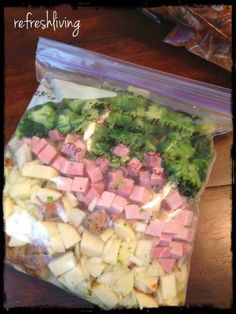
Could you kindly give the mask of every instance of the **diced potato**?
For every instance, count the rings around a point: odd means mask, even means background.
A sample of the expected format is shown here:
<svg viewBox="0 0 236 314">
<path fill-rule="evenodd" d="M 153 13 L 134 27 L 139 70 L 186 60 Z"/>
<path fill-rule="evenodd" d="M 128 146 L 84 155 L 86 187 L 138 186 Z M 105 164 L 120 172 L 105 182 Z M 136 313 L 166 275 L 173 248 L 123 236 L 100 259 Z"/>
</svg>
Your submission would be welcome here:
<svg viewBox="0 0 236 314">
<path fill-rule="evenodd" d="M 60 256 L 55 258 L 49 262 L 48 266 L 51 271 L 55 276 L 59 276 L 72 269 L 76 267 L 77 263 L 74 255 L 72 251 L 69 251 L 64 254 Z"/>
<path fill-rule="evenodd" d="M 114 223 L 114 228 L 115 232 L 120 238 L 125 240 L 128 241 L 132 239 L 135 239 L 135 233 L 131 226 L 124 220 L 123 219 L 119 219 L 120 220 L 116 220 L 118 221 Z"/>
<path fill-rule="evenodd" d="M 9 244 L 8 242 L 9 247 L 16 247 L 23 246 L 29 243 L 30 243 L 29 238 L 27 236 L 23 235 L 19 235 L 16 237 L 12 236 L 10 239 Z"/>
<path fill-rule="evenodd" d="M 21 182 L 23 178 L 24 179 L 21 175 L 20 171 L 15 167 L 13 168 L 12 169 L 9 174 L 6 181 L 10 184 L 10 185 L 20 181 L 21 179 Z"/>
<path fill-rule="evenodd" d="M 167 274 L 169 275 L 164 275 L 160 277 L 160 287 L 162 296 L 164 300 L 171 299 L 171 298 L 175 298 L 177 294 L 176 282 L 176 278 L 174 274 Z"/>
<path fill-rule="evenodd" d="M 90 276 L 87 266 L 88 259 L 87 256 L 81 256 L 80 261 L 81 268 L 83 272 L 85 278 L 88 279 Z"/>
<path fill-rule="evenodd" d="M 113 281 L 113 272 L 107 272 L 102 274 L 101 274 L 97 280 L 98 283 L 101 283 L 105 285 L 111 285 Z"/>
<path fill-rule="evenodd" d="M 65 195 L 65 197 L 69 200 L 73 207 L 76 207 L 78 204 L 79 203 L 78 199 L 74 194 L 70 192 L 66 192 Z"/>
<path fill-rule="evenodd" d="M 137 290 L 134 290 L 135 295 L 137 299 L 139 306 L 140 309 L 147 308 L 154 308 L 158 307 L 158 305 L 157 300 L 150 296 L 144 293 Z"/>
<path fill-rule="evenodd" d="M 64 196 L 62 199 L 62 204 L 65 210 L 68 215 L 70 214 L 73 208 L 73 206 L 71 202 L 70 203 L 69 199 Z"/>
<path fill-rule="evenodd" d="M 118 264 L 117 263 L 118 254 L 120 246 L 121 240 L 119 239 L 114 239 L 116 240 L 109 239 L 106 243 L 104 247 L 103 254 L 103 259 L 106 263 L 114 265 Z"/>
<path fill-rule="evenodd" d="M 147 224 L 145 223 L 139 222 L 135 222 L 134 227 L 137 232 L 141 232 L 144 233 L 147 227 Z"/>
<path fill-rule="evenodd" d="M 150 259 L 150 257 L 151 249 L 153 245 L 153 241 L 151 240 L 140 240 L 137 242 L 137 246 L 135 252 L 135 256 L 136 256 L 146 261 Z"/>
<path fill-rule="evenodd" d="M 23 182 L 18 182 L 11 185 L 10 190 L 9 192 L 11 197 L 15 199 L 16 198 L 30 198 L 31 194 L 31 184 L 30 180 L 26 180 Z"/>
<path fill-rule="evenodd" d="M 27 162 L 29 163 L 25 163 L 21 170 L 22 175 L 26 177 L 37 178 L 42 179 L 49 180 L 59 175 L 58 171 L 54 168 L 49 166 L 42 165 L 38 165 L 32 162 Z"/>
<path fill-rule="evenodd" d="M 22 235 L 24 235 L 28 238 L 31 238 L 33 234 L 33 228 L 35 224 L 35 220 L 24 210 L 18 210 L 11 215 L 6 219 L 5 226 L 5 231 L 7 235 L 12 236 L 18 238 Z"/>
<path fill-rule="evenodd" d="M 101 256 L 103 255 L 104 241 L 101 240 L 101 239 L 94 235 L 90 232 L 88 230 L 84 229 L 81 241 L 81 245 L 80 247 L 81 249 L 81 253 L 87 256 L 92 257 Z"/>
<path fill-rule="evenodd" d="M 136 298 L 134 293 L 132 289 L 132 292 L 126 296 L 119 302 L 119 306 L 126 308 L 131 309 L 137 308 L 139 306 L 137 300 L 137 298 Z"/>
<path fill-rule="evenodd" d="M 76 243 L 80 241 L 81 238 L 79 234 L 76 230 L 75 228 L 68 224 L 62 223 L 57 223 L 57 226 L 59 230 L 63 243 L 66 249 L 68 249 L 75 245 Z"/>
<path fill-rule="evenodd" d="M 60 234 L 55 234 L 57 235 L 53 235 L 50 239 L 50 247 L 49 251 L 52 255 L 58 253 L 65 253 L 65 246 L 64 246 L 62 238 Z"/>
<path fill-rule="evenodd" d="M 73 290 L 75 286 L 79 284 L 79 283 L 85 279 L 85 278 L 82 271 L 81 267 L 78 263 L 74 268 L 68 271 L 62 275 L 58 278 L 60 282 L 61 282 L 67 287 L 72 290 Z"/>
<path fill-rule="evenodd" d="M 143 266 L 145 263 L 145 261 L 133 255 L 132 254 L 129 258 L 129 262 L 132 263 L 136 264 L 138 266 Z"/>
<path fill-rule="evenodd" d="M 134 284 L 134 274 L 131 272 L 128 273 L 122 276 L 116 281 L 114 286 L 114 290 L 120 293 L 124 296 L 126 296 L 132 292 Z"/>
<path fill-rule="evenodd" d="M 137 289 L 145 293 L 151 293 L 156 291 L 158 286 L 157 281 L 158 283 L 158 277 L 152 276 L 147 276 L 144 271 L 144 273 L 140 272 L 135 274 L 134 285 Z"/>
<path fill-rule="evenodd" d="M 180 292 L 186 289 L 188 280 L 188 269 L 186 264 L 184 264 L 181 268 L 180 270 L 176 270 L 174 271 L 176 278 L 176 283 L 178 292 Z"/>
<path fill-rule="evenodd" d="M 121 299 L 121 295 L 111 290 L 111 288 L 102 284 L 97 284 L 92 287 L 92 293 L 96 295 L 105 306 L 107 309 L 111 309 L 115 307 Z"/>
<path fill-rule="evenodd" d="M 79 242 L 75 244 L 74 251 L 75 256 L 77 261 L 79 261 L 81 256 L 80 255 L 80 246 Z"/>
<path fill-rule="evenodd" d="M 40 200 L 40 201 L 44 203 L 48 203 L 50 201 L 55 201 L 59 199 L 62 195 L 61 193 L 55 190 L 47 188 L 41 188 L 37 189 L 36 195 Z"/>
<path fill-rule="evenodd" d="M 14 206 L 15 205 L 13 201 L 10 197 L 6 197 L 3 201 L 3 205 L 4 219 L 7 219 L 9 215 L 10 216 L 13 212 Z"/>
<path fill-rule="evenodd" d="M 22 168 L 23 165 L 28 162 L 32 161 L 32 155 L 29 146 L 27 144 L 23 144 L 17 151 L 15 154 L 18 166 L 20 167 L 18 168 Z"/>
<path fill-rule="evenodd" d="M 57 223 L 56 222 L 46 221 L 42 221 L 37 223 L 42 226 L 46 231 L 49 237 L 51 237 L 55 235 L 59 234 L 59 230 L 57 226 Z"/>
<path fill-rule="evenodd" d="M 145 274 L 148 276 L 154 276 L 158 277 L 162 275 L 164 275 L 164 271 L 162 267 L 157 261 L 153 260 L 152 260 L 148 263 L 150 264 L 146 267 Z"/>
<path fill-rule="evenodd" d="M 105 242 L 114 234 L 114 230 L 113 230 L 110 228 L 107 229 L 100 235 L 101 239 Z"/>
<path fill-rule="evenodd" d="M 122 241 L 121 244 L 119 252 L 118 259 L 118 260 L 121 265 L 127 266 L 129 263 L 129 259 L 133 254 L 135 250 L 137 243 L 135 240 L 133 240 L 128 242 Z"/>
<path fill-rule="evenodd" d="M 170 306 L 178 306 L 179 302 L 179 300 L 176 296 L 175 298 L 172 298 L 164 301 L 163 305 Z"/>
<path fill-rule="evenodd" d="M 73 208 L 70 213 L 69 216 L 69 222 L 76 228 L 80 226 L 83 220 L 86 215 L 87 214 L 83 211 L 79 209 L 75 208 Z"/>
<path fill-rule="evenodd" d="M 87 263 L 87 266 L 89 274 L 95 278 L 99 277 L 102 273 L 103 272 L 105 267 L 105 263 L 103 263 L 101 258 L 99 257 L 92 257 L 94 258 L 90 258 Z"/>
</svg>

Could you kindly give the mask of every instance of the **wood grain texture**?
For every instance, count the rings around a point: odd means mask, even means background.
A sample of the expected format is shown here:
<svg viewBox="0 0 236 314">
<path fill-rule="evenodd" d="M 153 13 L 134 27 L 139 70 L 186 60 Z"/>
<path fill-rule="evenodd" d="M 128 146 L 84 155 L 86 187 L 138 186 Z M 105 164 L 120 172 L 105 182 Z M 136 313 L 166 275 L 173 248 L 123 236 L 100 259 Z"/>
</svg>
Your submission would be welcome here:
<svg viewBox="0 0 236 314">
<path fill-rule="evenodd" d="M 61 29 L 54 32 L 52 29 L 43 30 L 39 29 L 17 29 L 13 27 L 13 19 L 24 19 L 28 11 L 32 12 L 34 20 L 45 18 L 46 7 L 26 8 L 5 8 L 5 92 L 4 139 L 6 143 L 12 135 L 38 84 L 35 77 L 35 53 L 39 36 L 42 36 L 95 51 L 152 68 L 226 87 L 231 87 L 231 74 L 214 65 L 203 60 L 188 52 L 183 48 L 176 48 L 162 42 L 173 25 L 168 22 L 162 25 L 158 25 L 136 10 L 131 9 L 80 8 L 75 10 L 66 5 L 48 9 L 57 11 L 59 18 L 67 17 L 72 20 L 81 19 L 80 35 L 72 38 L 71 29 Z M 230 153 L 232 142 L 232 134 L 227 134 L 214 139 L 217 156 L 205 191 L 202 196 L 200 204 L 200 217 L 192 263 L 188 292 L 186 303 L 190 305 L 204 305 L 209 304 L 219 307 L 230 307 L 232 296 L 231 279 L 232 275 L 231 266 L 232 255 L 230 250 L 231 244 L 230 234 L 231 230 L 231 185 L 231 160 Z M 20 306 L 26 307 L 33 306 L 49 306 L 85 308 L 91 305 L 52 285 L 20 273 L 7 266 L 5 270 L 4 285 L 6 299 L 5 306 L 9 308 Z"/>
</svg>

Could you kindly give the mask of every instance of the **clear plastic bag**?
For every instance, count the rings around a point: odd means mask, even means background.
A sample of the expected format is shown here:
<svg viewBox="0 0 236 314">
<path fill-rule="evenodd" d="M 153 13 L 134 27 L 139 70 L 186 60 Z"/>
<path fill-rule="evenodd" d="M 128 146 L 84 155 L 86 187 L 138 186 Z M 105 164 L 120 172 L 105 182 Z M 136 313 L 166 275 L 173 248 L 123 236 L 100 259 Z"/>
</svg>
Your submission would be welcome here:
<svg viewBox="0 0 236 314">
<path fill-rule="evenodd" d="M 183 305 L 185 301 L 191 257 L 198 218 L 198 201 L 207 181 L 215 156 L 212 139 L 214 135 L 231 131 L 230 90 L 138 66 L 89 51 L 46 39 L 40 37 L 36 57 L 36 72 L 40 84 L 13 136 L 5 148 L 5 183 L 3 200 L 6 240 L 6 261 L 21 271 L 55 284 L 68 291 L 105 309 L 156 307 L 164 305 Z"/>
<path fill-rule="evenodd" d="M 178 7 L 168 6 L 158 7 L 149 9 L 152 14 L 160 14 L 178 23 L 167 36 L 164 41 L 176 46 L 184 46 L 191 52 L 207 60 L 212 62 L 225 69 L 231 72 L 232 66 L 232 49 L 231 45 L 232 31 L 232 6 L 228 5 L 216 5 L 208 6 L 197 5 L 193 6 L 176 6 Z"/>
</svg>

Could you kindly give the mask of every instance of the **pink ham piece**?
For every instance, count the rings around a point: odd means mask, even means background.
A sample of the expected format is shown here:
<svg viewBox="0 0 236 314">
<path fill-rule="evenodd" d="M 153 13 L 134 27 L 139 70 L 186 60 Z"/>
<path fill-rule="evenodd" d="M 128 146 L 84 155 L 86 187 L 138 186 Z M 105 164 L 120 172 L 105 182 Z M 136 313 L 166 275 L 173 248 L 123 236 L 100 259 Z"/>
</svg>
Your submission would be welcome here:
<svg viewBox="0 0 236 314">
<path fill-rule="evenodd" d="M 102 180 L 103 178 L 102 172 L 101 171 L 99 167 L 93 167 L 89 168 L 86 168 L 86 173 L 87 171 L 88 176 L 92 183 L 95 183 Z"/>
<path fill-rule="evenodd" d="M 151 179 L 150 172 L 148 171 L 140 171 L 139 176 L 139 183 L 140 185 L 146 187 L 144 188 L 150 189 L 151 187 Z"/>
<path fill-rule="evenodd" d="M 119 194 L 120 195 L 128 198 L 131 194 L 134 186 L 134 181 L 130 179 L 125 178 L 123 179 L 119 182 L 119 184 L 118 188 L 115 189 L 117 194 Z"/>
<path fill-rule="evenodd" d="M 127 199 L 121 196 L 117 195 L 115 195 L 115 197 L 112 202 L 111 207 L 108 211 L 114 213 L 120 214 L 124 209 L 124 208 L 127 204 L 128 203 Z"/>
<path fill-rule="evenodd" d="M 35 138 L 35 140 L 32 140 L 31 147 L 32 152 L 36 155 L 38 155 L 43 148 L 48 144 L 46 140 L 43 138 L 44 139 L 40 139 L 38 142 Z"/>
<path fill-rule="evenodd" d="M 51 161 L 55 158 L 58 153 L 57 151 L 52 145 L 48 144 L 37 154 L 37 156 L 42 162 L 46 164 L 50 164 Z"/>
<path fill-rule="evenodd" d="M 61 165 L 67 161 L 67 159 L 61 156 L 58 156 L 53 162 L 51 165 L 59 171 L 60 171 L 61 167 Z"/>
<path fill-rule="evenodd" d="M 159 246 L 169 246 L 170 242 L 172 241 L 173 235 L 171 234 L 163 234 L 163 232 L 160 236 L 160 239 Z"/>
<path fill-rule="evenodd" d="M 100 195 L 104 192 L 105 186 L 105 184 L 102 179 L 101 181 L 99 181 L 95 183 L 91 183 L 91 187 L 95 189 Z"/>
<path fill-rule="evenodd" d="M 174 264 L 175 266 L 176 259 L 172 258 L 158 258 L 157 260 L 160 264 L 165 272 L 169 273 L 172 271 Z"/>
<path fill-rule="evenodd" d="M 96 198 L 97 200 L 100 196 L 100 195 L 94 188 L 90 188 L 90 189 L 85 196 L 84 195 L 83 201 L 88 207 L 93 200 L 94 199 Z"/>
<path fill-rule="evenodd" d="M 103 157 L 99 157 L 96 161 L 96 164 L 104 174 L 106 172 L 109 170 L 109 162 L 107 158 Z"/>
<path fill-rule="evenodd" d="M 84 168 L 84 167 L 83 163 L 74 162 L 68 161 L 70 160 L 66 160 L 62 162 L 61 161 L 60 168 L 60 172 L 68 176 L 83 176 Z"/>
<path fill-rule="evenodd" d="M 130 194 L 129 199 L 133 202 L 140 204 L 145 204 L 151 200 L 151 195 L 148 190 L 144 187 L 136 185 L 136 186 L 133 187 L 131 195 Z"/>
<path fill-rule="evenodd" d="M 166 258 L 170 257 L 171 249 L 168 247 L 153 247 L 151 250 L 151 256 L 153 259 L 162 258 Z"/>
<path fill-rule="evenodd" d="M 153 186 L 157 186 L 155 185 L 159 186 L 163 184 L 165 180 L 164 171 L 164 169 L 162 168 L 153 168 L 153 173 L 151 175 L 151 185 Z"/>
<path fill-rule="evenodd" d="M 186 255 L 190 254 L 193 248 L 193 247 L 192 243 L 184 242 L 180 242 L 183 246 L 183 254 Z"/>
<path fill-rule="evenodd" d="M 64 154 L 69 156 L 73 158 L 75 161 L 79 161 L 83 158 L 86 151 L 86 147 L 84 143 L 80 140 L 77 140 L 75 143 L 71 142 L 66 142 L 66 140 L 62 146 L 61 150 Z"/>
<path fill-rule="evenodd" d="M 149 153 L 145 153 L 144 156 L 145 162 L 146 160 L 147 167 L 152 168 L 157 167 L 161 167 L 162 160 L 161 159 L 160 155 L 158 153 L 152 152 L 147 152 Z"/>
<path fill-rule="evenodd" d="M 170 248 L 171 248 L 170 252 L 170 256 L 175 258 L 179 258 L 183 256 L 184 254 L 183 244 L 179 242 L 173 241 L 170 244 Z"/>
<path fill-rule="evenodd" d="M 151 221 L 146 230 L 145 233 L 152 236 L 156 236 L 160 237 L 162 230 L 164 226 L 164 223 L 162 223 L 155 221 Z"/>
<path fill-rule="evenodd" d="M 53 177 L 52 181 L 55 182 L 58 190 L 69 192 L 71 191 L 72 183 L 73 185 L 73 180 L 70 178 L 59 176 L 54 178 Z"/>
<path fill-rule="evenodd" d="M 126 219 L 133 219 L 148 220 L 150 217 L 152 213 L 152 211 L 149 207 L 149 209 L 146 209 L 140 208 L 138 205 L 132 204 L 125 206 L 125 213 Z"/>
<path fill-rule="evenodd" d="M 174 235 L 173 238 L 173 239 L 177 240 L 181 240 L 189 242 L 193 242 L 195 235 L 195 229 L 185 227 L 181 226 L 180 225 L 178 234 Z"/>
<path fill-rule="evenodd" d="M 193 221 L 194 215 L 193 211 L 184 209 L 178 209 L 171 215 L 173 220 L 182 225 L 185 226 L 189 227 L 192 223 Z"/>
<path fill-rule="evenodd" d="M 121 158 L 123 157 L 127 157 L 129 154 L 130 150 L 127 146 L 122 144 L 120 144 L 116 145 L 112 150 L 112 153 L 117 156 Z"/>
<path fill-rule="evenodd" d="M 23 137 L 22 139 L 23 143 L 27 144 L 30 148 L 31 146 L 32 139 L 27 137 Z"/>
<path fill-rule="evenodd" d="M 67 134 L 65 138 L 64 143 L 74 143 L 78 140 L 79 140 L 81 136 L 79 134 L 75 133 L 71 133 Z"/>
<path fill-rule="evenodd" d="M 33 136 L 31 139 L 31 148 L 32 150 L 33 146 L 37 144 L 37 143 L 42 139 L 36 136 Z"/>
<path fill-rule="evenodd" d="M 89 187 L 89 182 L 88 178 L 84 177 L 75 177 L 73 181 L 72 188 L 71 186 L 71 191 L 75 192 L 79 192 L 84 194 L 85 193 L 88 191 Z"/>
<path fill-rule="evenodd" d="M 180 232 L 180 228 L 181 228 L 179 224 L 176 221 L 172 220 L 168 220 L 170 221 L 166 221 L 165 226 L 163 228 L 162 233 L 165 234 L 178 234 Z"/>
<path fill-rule="evenodd" d="M 124 176 L 122 170 L 118 169 L 119 170 L 111 171 L 109 172 L 108 175 L 109 180 L 114 183 L 119 180 L 125 179 L 124 178 Z"/>
<path fill-rule="evenodd" d="M 48 133 L 49 138 L 54 141 L 63 141 L 65 138 L 66 137 L 57 130 L 55 128 L 54 130 L 50 130 Z"/>
<path fill-rule="evenodd" d="M 85 168 L 85 169 L 90 168 L 98 166 L 97 165 L 95 160 L 92 160 L 84 158 L 83 161 Z"/>
<path fill-rule="evenodd" d="M 116 195 L 113 193 L 108 191 L 104 191 L 101 196 L 101 197 L 98 202 L 97 204 L 97 208 L 102 209 L 109 210 L 111 207 L 113 201 Z"/>
<path fill-rule="evenodd" d="M 162 207 L 167 210 L 169 211 L 173 211 L 178 208 L 179 208 L 185 204 L 186 202 L 186 198 L 183 196 L 181 196 L 178 190 L 179 189 L 172 189 L 165 198 L 162 202 Z"/>
<path fill-rule="evenodd" d="M 136 158 L 132 158 L 130 162 L 129 162 L 127 167 L 129 172 L 129 175 L 132 177 L 137 177 L 139 174 L 140 170 L 142 167 L 143 166 L 141 162 Z"/>
</svg>

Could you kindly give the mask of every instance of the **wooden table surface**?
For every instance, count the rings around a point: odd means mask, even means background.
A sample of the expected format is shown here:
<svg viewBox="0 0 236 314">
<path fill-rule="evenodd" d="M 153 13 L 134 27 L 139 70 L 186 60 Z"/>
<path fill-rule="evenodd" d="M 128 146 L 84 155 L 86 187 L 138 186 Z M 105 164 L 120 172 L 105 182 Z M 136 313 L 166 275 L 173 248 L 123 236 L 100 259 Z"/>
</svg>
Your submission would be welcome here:
<svg viewBox="0 0 236 314">
<path fill-rule="evenodd" d="M 80 19 L 81 23 L 79 37 L 71 37 L 72 29 L 65 28 L 55 31 L 51 29 L 21 29 L 13 27 L 13 19 L 24 20 L 27 12 L 32 12 L 32 19 L 44 19 L 47 8 L 43 7 L 31 8 L 5 8 L 5 115 L 4 138 L 6 142 L 13 133 L 38 84 L 35 75 L 35 54 L 38 37 L 42 36 L 102 53 L 118 58 L 152 68 L 226 87 L 231 87 L 231 74 L 218 67 L 199 58 L 188 52 L 183 48 L 176 48 L 162 42 L 172 26 L 169 22 L 160 25 L 155 23 L 136 9 L 79 8 L 76 10 L 64 5 L 58 7 L 50 8 L 50 12 L 56 10 L 59 18 L 63 20 L 65 16 L 73 21 Z M 229 308 L 232 300 L 231 239 L 231 158 L 230 153 L 232 141 L 232 133 L 217 137 L 214 141 L 217 157 L 211 173 L 207 187 L 201 198 L 200 207 L 200 217 L 192 260 L 186 304 L 191 305 L 210 305 L 218 307 Z M 80 307 L 91 307 L 91 305 L 49 284 L 18 272 L 6 266 L 4 274 L 5 304 L 6 308 L 36 306 Z"/>
</svg>

